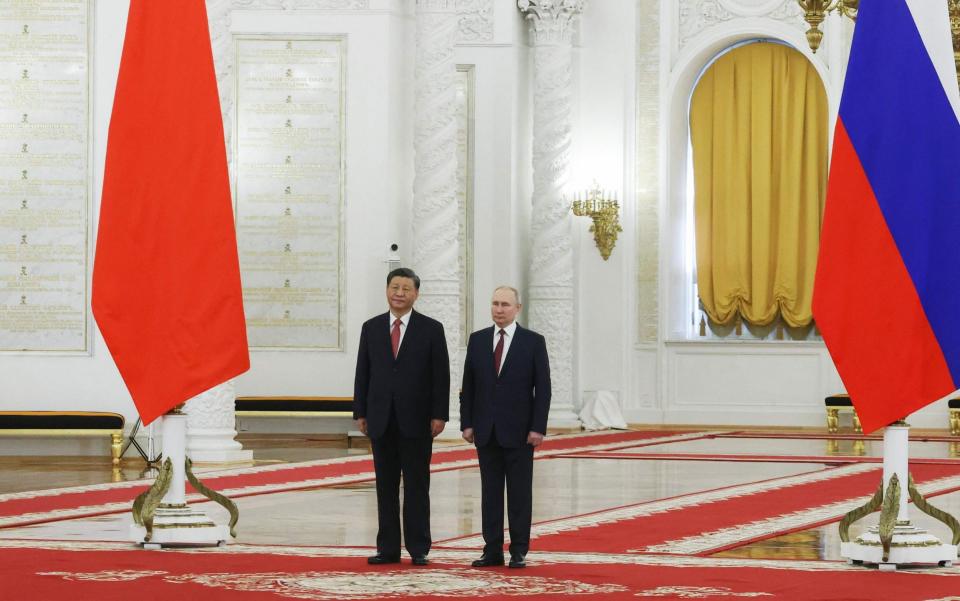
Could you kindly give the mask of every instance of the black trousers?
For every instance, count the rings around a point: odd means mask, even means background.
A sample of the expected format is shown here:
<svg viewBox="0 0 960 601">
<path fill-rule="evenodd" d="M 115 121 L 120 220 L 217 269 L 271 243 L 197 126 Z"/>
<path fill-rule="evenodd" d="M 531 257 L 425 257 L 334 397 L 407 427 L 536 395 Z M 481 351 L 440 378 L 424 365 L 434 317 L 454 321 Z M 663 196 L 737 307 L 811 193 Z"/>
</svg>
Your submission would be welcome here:
<svg viewBox="0 0 960 601">
<path fill-rule="evenodd" d="M 376 487 L 378 506 L 378 520 L 377 551 L 381 554 L 399 556 L 401 547 L 401 525 L 399 490 L 402 474 L 403 486 L 403 541 L 410 556 L 425 556 L 431 548 L 429 487 L 430 479 L 429 467 L 432 454 L 432 438 L 407 438 L 400 433 L 395 416 L 391 413 L 390 421 L 383 437 L 371 439 L 376 479 Z"/>
<path fill-rule="evenodd" d="M 532 508 L 533 447 L 528 444 L 515 448 L 501 447 L 493 432 L 487 445 L 477 447 L 481 476 L 482 498 L 482 530 L 485 543 L 484 554 L 502 555 L 504 542 L 504 486 L 506 486 L 510 539 L 509 552 L 513 555 L 525 556 L 529 549 Z"/>
</svg>

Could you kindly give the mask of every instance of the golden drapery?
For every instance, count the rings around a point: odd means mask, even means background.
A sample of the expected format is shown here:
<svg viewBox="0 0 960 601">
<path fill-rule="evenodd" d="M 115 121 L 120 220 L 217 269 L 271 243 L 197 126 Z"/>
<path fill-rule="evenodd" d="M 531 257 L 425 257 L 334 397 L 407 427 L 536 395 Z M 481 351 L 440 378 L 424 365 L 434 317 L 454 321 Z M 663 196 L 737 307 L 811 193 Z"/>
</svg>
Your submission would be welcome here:
<svg viewBox="0 0 960 601">
<path fill-rule="evenodd" d="M 815 69 L 800 52 L 778 43 L 754 43 L 733 49 L 716 60 L 703 75 L 691 98 L 690 125 L 694 176 L 697 274 L 700 299 L 709 318 L 716 324 L 729 325 L 740 315 L 748 323 L 762 326 L 772 323 L 779 314 L 790 327 L 804 327 L 812 321 L 812 295 L 827 177 L 828 155 L 828 108 L 825 89 Z"/>
</svg>

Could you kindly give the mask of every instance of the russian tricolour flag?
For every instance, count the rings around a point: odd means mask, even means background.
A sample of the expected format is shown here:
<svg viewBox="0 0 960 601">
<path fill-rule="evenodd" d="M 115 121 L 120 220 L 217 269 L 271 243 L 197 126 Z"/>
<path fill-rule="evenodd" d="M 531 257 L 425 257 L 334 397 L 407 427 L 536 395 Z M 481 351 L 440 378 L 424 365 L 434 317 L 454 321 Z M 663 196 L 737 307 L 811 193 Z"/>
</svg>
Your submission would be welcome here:
<svg viewBox="0 0 960 601">
<path fill-rule="evenodd" d="M 946 2 L 930 0 L 861 0 L 836 128 L 814 295 L 814 315 L 866 432 L 880 428 L 960 388 L 960 120 L 960 103 Z"/>
</svg>

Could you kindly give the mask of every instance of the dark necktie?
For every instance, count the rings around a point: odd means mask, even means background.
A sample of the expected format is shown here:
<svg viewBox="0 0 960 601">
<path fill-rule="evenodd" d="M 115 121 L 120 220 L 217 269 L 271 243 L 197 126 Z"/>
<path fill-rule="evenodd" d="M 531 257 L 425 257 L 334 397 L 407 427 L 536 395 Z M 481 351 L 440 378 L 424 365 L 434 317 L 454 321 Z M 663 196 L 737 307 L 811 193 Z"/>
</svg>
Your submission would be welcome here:
<svg viewBox="0 0 960 601">
<path fill-rule="evenodd" d="M 504 347 L 504 338 L 505 332 L 502 328 L 499 331 L 499 339 L 495 348 L 494 355 L 495 368 L 497 375 L 499 375 L 501 366 L 502 358 Z"/>
<path fill-rule="evenodd" d="M 397 318 L 393 323 L 393 327 L 391 331 L 391 337 L 393 356 L 395 359 L 397 358 L 400 344 L 401 332 L 401 319 Z"/>
</svg>

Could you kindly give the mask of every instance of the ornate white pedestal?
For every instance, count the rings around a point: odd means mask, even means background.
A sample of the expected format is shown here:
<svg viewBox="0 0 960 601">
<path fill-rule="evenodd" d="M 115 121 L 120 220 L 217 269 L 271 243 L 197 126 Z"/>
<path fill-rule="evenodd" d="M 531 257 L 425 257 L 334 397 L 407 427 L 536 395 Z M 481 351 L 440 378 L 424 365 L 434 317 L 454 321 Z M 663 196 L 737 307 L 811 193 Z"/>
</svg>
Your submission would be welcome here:
<svg viewBox="0 0 960 601">
<path fill-rule="evenodd" d="M 165 545 L 222 545 L 231 539 L 231 529 L 227 526 L 217 526 L 203 511 L 188 506 L 185 499 L 186 461 L 185 451 L 187 416 L 180 414 L 169 414 L 163 417 L 163 449 L 164 465 L 152 488 L 138 497 L 134 504 L 134 522 L 130 528 L 131 541 L 143 544 L 144 548 L 158 548 Z M 191 475 L 191 482 L 195 488 L 201 485 Z M 201 491 L 206 495 L 215 494 L 206 489 Z M 159 503 L 156 498 L 162 494 Z"/>
<path fill-rule="evenodd" d="M 231 380 L 213 388 L 189 400 L 183 409 L 187 416 L 187 453 L 194 463 L 251 463 L 253 459 L 253 451 L 244 450 L 241 444 L 235 440 L 237 433 L 235 429 L 235 389 Z"/>
<path fill-rule="evenodd" d="M 840 524 L 841 542 L 841 555 L 851 563 L 875 564 L 882 571 L 892 571 L 900 567 L 923 565 L 928 566 L 950 566 L 957 558 L 957 545 L 943 543 L 925 530 L 912 526 L 909 518 L 907 498 L 912 498 L 917 508 L 948 524 L 956 535 L 960 530 L 960 524 L 951 516 L 929 505 L 915 489 L 909 476 L 908 463 L 909 425 L 902 422 L 886 427 L 884 435 L 884 472 L 881 487 L 871 501 L 862 507 L 849 513 Z M 847 530 L 853 522 L 883 505 L 883 510 L 880 517 L 880 524 L 871 528 L 853 541 L 848 541 Z M 888 549 L 884 548 L 884 529 L 891 534 Z"/>
<path fill-rule="evenodd" d="M 143 542 L 147 531 L 143 526 L 131 525 L 131 537 L 135 542 L 142 543 L 143 549 L 157 549 L 167 546 L 195 545 L 202 546 L 221 546 L 231 539 L 227 525 L 216 525 L 202 512 L 188 506 L 176 507 L 163 505 L 156 510 L 153 527 L 153 533 L 149 542 Z"/>
<path fill-rule="evenodd" d="M 874 526 L 854 541 L 841 543 L 841 555 L 853 563 L 876 564 L 882 571 L 894 571 L 898 566 L 921 565 L 929 565 L 950 566 L 957 557 L 957 546 L 941 543 L 941 541 L 924 530 L 915 527 L 907 523 L 896 525 L 887 561 L 883 561 L 883 551 L 878 527 Z"/>
</svg>

